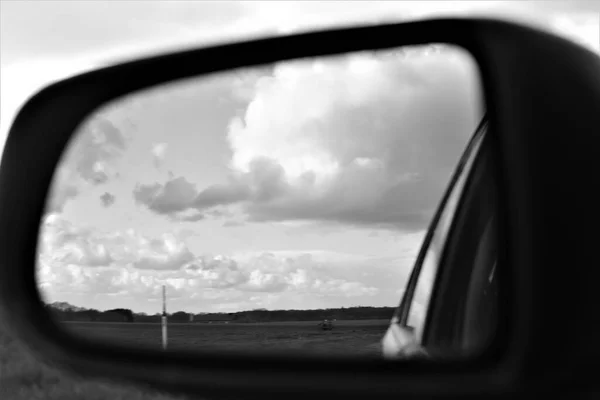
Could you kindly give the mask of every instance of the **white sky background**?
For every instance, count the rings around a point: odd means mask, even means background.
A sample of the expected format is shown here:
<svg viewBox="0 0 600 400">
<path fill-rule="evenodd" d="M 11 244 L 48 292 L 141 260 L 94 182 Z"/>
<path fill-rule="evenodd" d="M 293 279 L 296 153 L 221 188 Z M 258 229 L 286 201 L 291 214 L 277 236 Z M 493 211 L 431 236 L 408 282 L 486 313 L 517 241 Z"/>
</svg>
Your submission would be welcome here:
<svg viewBox="0 0 600 400">
<path fill-rule="evenodd" d="M 465 56 L 450 59 L 417 53 L 411 60 L 374 63 L 371 55 L 352 63 L 296 64 L 246 75 L 231 74 L 144 96 L 106 112 L 90 123 L 60 174 L 42 235 L 40 278 L 48 299 L 101 309 L 124 307 L 151 313 L 159 311 L 160 284 L 168 284 L 171 311 L 231 311 L 256 308 L 312 308 L 363 305 L 396 305 L 420 243 L 428 219 L 473 125 L 477 122 L 476 79 Z M 355 22 L 398 20 L 451 14 L 500 16 L 542 26 L 599 52 L 599 2 L 409 2 L 100 2 L 1 2 L 1 72 L 0 147 L 15 111 L 30 94 L 49 82 L 114 60 L 166 49 Z"/>
</svg>

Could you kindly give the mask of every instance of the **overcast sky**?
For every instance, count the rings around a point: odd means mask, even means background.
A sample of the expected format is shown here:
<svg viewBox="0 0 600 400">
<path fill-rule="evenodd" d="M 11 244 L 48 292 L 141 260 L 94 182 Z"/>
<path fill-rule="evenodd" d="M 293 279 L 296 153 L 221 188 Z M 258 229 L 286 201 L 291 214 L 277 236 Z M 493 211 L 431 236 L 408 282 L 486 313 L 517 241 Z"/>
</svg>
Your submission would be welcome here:
<svg viewBox="0 0 600 400">
<path fill-rule="evenodd" d="M 428 222 L 460 154 L 482 113 L 477 69 L 468 55 L 456 49 L 420 48 L 405 54 L 365 54 L 339 59 L 292 63 L 259 70 L 234 72 L 175 85 L 128 99 L 98 113 L 83 128 L 57 174 L 41 237 L 39 279 L 47 299 L 101 309 L 121 307 L 152 313 L 160 311 L 160 285 L 167 284 L 171 311 L 233 311 L 257 308 L 313 308 L 361 305 L 396 306 Z M 46 82 L 116 60 L 161 50 L 259 35 L 284 33 L 341 23 L 409 19 L 450 13 L 496 15 L 542 26 L 599 51 L 599 7 L 589 2 L 278 2 L 42 2 L 2 2 L 1 19 L 2 106 L 0 116 L 1 136 L 23 100 Z"/>
</svg>

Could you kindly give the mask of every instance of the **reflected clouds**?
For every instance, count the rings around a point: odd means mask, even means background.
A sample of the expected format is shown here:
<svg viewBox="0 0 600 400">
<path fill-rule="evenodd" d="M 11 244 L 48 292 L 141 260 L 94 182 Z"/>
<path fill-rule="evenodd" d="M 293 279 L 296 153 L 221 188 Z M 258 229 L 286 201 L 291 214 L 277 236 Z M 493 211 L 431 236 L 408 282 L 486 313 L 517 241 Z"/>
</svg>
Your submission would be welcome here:
<svg viewBox="0 0 600 400">
<path fill-rule="evenodd" d="M 39 281 L 47 298 L 91 308 L 102 304 L 152 313 L 160 285 L 168 285 L 172 307 L 193 312 L 263 307 L 294 308 L 342 307 L 347 305 L 384 306 L 398 304 L 398 287 L 403 287 L 429 221 L 461 153 L 483 114 L 477 67 L 465 51 L 438 45 L 382 52 L 369 52 L 325 59 L 307 59 L 187 81 L 136 94 L 108 105 L 83 125 L 56 175 L 41 235 Z"/>
</svg>

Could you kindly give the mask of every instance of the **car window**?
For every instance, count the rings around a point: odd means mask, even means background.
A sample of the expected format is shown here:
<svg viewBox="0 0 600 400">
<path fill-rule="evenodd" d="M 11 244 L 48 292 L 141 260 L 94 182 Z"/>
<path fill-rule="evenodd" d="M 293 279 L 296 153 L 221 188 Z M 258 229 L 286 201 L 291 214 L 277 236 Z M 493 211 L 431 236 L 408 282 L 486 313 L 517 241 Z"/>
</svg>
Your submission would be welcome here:
<svg viewBox="0 0 600 400">
<path fill-rule="evenodd" d="M 469 299 L 466 305 L 467 309 L 466 313 L 465 324 L 463 339 L 463 349 L 474 349 L 479 350 L 484 348 L 494 337 L 498 323 L 498 307 L 499 303 L 498 282 L 498 276 L 496 273 L 497 262 L 495 259 L 492 263 L 488 264 L 488 268 L 484 269 L 487 273 L 478 274 L 474 274 L 472 287 L 470 289 L 472 294 Z"/>
<path fill-rule="evenodd" d="M 461 336 L 463 350 L 474 351 L 482 350 L 493 338 L 497 329 L 499 318 L 498 310 L 499 306 L 499 280 L 497 252 L 497 217 L 492 206 L 486 210 L 489 214 L 487 223 L 478 247 L 472 273 L 470 277 L 465 305 L 463 328 Z"/>
<path fill-rule="evenodd" d="M 418 278 L 408 314 L 407 325 L 415 330 L 415 335 L 418 342 L 421 342 L 423 334 L 425 322 L 425 317 L 428 310 L 440 260 L 448 234 L 451 225 L 456 212 L 457 206 L 473 164 L 479 151 L 480 144 L 485 135 L 483 134 L 477 137 L 468 159 L 449 196 L 441 214 L 430 243 L 427 249 L 427 252 L 419 271 L 418 265 L 415 268 L 415 273 L 418 273 Z"/>
<path fill-rule="evenodd" d="M 470 172 L 466 172 L 468 180 L 460 197 L 460 206 L 453 206 L 454 212 L 452 226 L 447 232 L 446 240 L 441 244 L 432 241 L 427 251 L 440 249 L 439 253 L 443 252 L 443 260 L 437 259 L 435 264 L 436 276 L 432 279 L 426 276 L 418 281 L 417 285 L 422 282 L 431 282 L 427 298 L 427 314 L 423 317 L 416 338 L 427 351 L 430 356 L 447 358 L 468 356 L 487 348 L 498 329 L 499 320 L 499 273 L 501 266 L 498 262 L 498 224 L 496 182 L 494 178 L 491 148 L 491 140 L 484 139 L 477 154 L 471 154 L 471 159 L 476 158 Z M 416 295 L 413 300 L 413 304 L 421 301 Z M 452 208 L 446 207 L 442 216 Z"/>
</svg>

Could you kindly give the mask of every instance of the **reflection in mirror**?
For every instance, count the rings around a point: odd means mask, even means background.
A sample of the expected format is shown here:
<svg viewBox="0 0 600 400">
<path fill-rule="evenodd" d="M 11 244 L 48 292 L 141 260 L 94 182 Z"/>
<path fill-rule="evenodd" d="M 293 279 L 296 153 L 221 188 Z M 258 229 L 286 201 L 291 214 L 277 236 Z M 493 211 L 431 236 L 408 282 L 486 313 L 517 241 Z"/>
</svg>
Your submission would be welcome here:
<svg viewBox="0 0 600 400">
<path fill-rule="evenodd" d="M 40 232 L 37 277 L 40 292 L 51 313 L 72 333 L 121 345 L 172 350 L 281 352 L 320 356 L 382 357 L 381 342 L 400 299 L 429 223 L 461 154 L 482 117 L 483 105 L 477 65 L 466 51 L 446 45 L 432 45 L 293 61 L 182 80 L 123 97 L 98 110 L 81 125 L 57 169 Z M 413 311 L 426 299 L 416 296 Z"/>
</svg>

